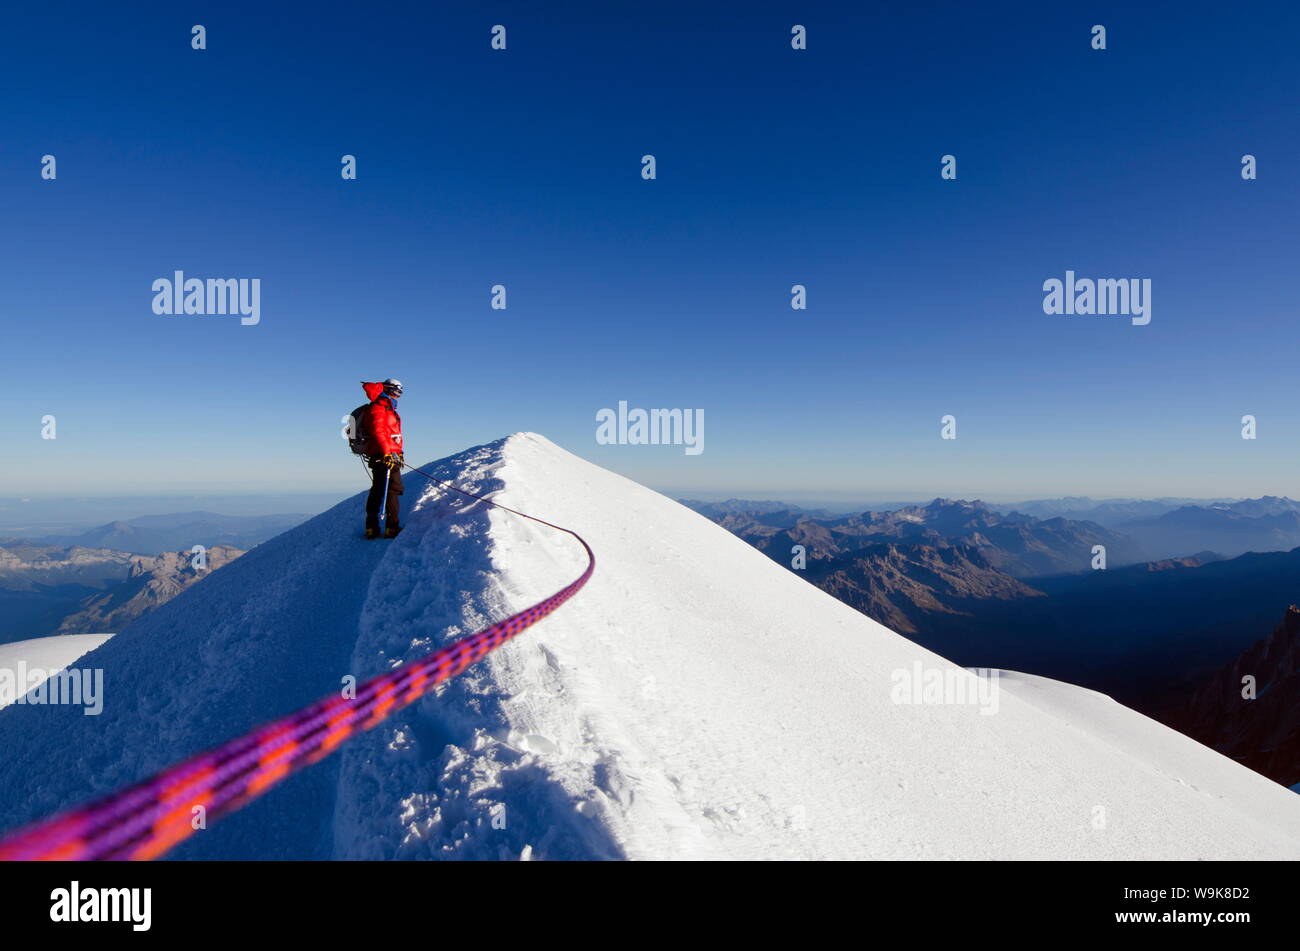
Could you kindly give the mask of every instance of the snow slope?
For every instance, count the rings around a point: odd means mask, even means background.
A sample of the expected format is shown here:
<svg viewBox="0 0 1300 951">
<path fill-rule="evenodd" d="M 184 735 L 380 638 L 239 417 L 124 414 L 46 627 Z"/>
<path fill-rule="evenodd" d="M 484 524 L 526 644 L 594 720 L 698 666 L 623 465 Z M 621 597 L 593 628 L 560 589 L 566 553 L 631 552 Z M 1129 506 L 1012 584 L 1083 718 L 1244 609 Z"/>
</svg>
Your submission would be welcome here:
<svg viewBox="0 0 1300 951">
<path fill-rule="evenodd" d="M 1101 695 L 1038 678 L 1005 674 L 992 716 L 969 704 L 895 704 L 893 674 L 916 666 L 971 677 L 834 600 L 700 515 L 527 433 L 424 466 L 438 476 L 583 533 L 599 558 L 594 580 L 557 613 L 438 691 L 172 853 L 179 858 L 1300 858 L 1300 802 L 1293 793 Z M 342 675 L 369 676 L 520 609 L 572 580 L 585 564 L 577 543 L 538 524 L 429 488 L 414 474 L 407 481 L 408 530 L 391 544 L 361 541 L 361 494 L 265 544 L 121 632 L 84 661 L 106 669 L 106 709 L 100 717 L 73 717 L 59 708 L 12 707 L 0 713 L 0 829 L 116 786 L 337 688 Z"/>
<path fill-rule="evenodd" d="M 21 664 L 26 664 L 26 671 L 42 670 L 45 676 L 27 682 L 29 690 L 33 689 L 51 675 L 70 666 L 82 656 L 99 646 L 112 637 L 111 633 L 50 636 L 0 644 L 0 670 L 8 670 L 16 680 Z M 0 691 L 0 710 L 13 701 Z"/>
</svg>

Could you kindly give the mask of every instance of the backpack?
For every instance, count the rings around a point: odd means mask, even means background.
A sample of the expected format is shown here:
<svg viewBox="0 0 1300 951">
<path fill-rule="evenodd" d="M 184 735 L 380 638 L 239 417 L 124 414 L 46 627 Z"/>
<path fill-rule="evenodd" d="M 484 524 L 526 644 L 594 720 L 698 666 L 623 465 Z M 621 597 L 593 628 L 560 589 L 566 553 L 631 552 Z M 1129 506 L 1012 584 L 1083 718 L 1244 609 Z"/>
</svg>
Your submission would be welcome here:
<svg viewBox="0 0 1300 951">
<path fill-rule="evenodd" d="M 367 421 L 371 404 L 365 403 L 353 410 L 350 415 L 347 430 L 345 434 L 350 451 L 354 454 L 363 456 L 370 455 L 368 451 L 370 442 L 367 426 Z"/>
</svg>

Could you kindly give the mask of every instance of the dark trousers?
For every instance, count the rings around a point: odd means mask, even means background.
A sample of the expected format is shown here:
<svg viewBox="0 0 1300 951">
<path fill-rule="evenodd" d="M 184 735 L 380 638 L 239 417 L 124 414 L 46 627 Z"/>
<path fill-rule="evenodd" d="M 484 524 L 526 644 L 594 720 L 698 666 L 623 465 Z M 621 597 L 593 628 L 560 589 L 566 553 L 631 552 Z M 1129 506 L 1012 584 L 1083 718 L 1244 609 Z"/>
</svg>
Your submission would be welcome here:
<svg viewBox="0 0 1300 951">
<path fill-rule="evenodd" d="M 385 481 L 387 477 L 388 484 L 385 515 L 388 526 L 400 526 L 399 509 L 399 498 L 404 492 L 400 469 L 389 469 L 380 462 L 380 457 L 371 457 L 368 461 L 372 476 L 372 485 L 366 502 L 366 527 L 378 527 L 380 510 L 384 503 Z"/>
</svg>

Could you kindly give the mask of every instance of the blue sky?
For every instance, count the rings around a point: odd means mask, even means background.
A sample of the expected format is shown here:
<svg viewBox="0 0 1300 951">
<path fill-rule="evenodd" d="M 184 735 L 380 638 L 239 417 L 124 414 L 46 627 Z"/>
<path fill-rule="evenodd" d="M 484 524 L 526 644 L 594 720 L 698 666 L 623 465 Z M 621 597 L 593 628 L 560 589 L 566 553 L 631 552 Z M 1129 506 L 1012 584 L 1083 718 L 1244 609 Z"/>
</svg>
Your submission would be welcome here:
<svg viewBox="0 0 1300 951">
<path fill-rule="evenodd" d="M 359 4 L 139 3 L 127 13 L 98 3 L 11 10 L 0 43 L 4 144 L 0 151 L 3 366 L 8 406 L 0 425 L 0 494 L 282 491 L 360 489 L 363 475 L 338 438 L 338 418 L 361 401 L 360 379 L 401 377 L 409 457 L 419 463 L 516 430 L 535 430 L 595 462 L 672 493 L 872 498 L 1300 494 L 1295 396 L 1300 62 L 1294 54 L 1300 11 L 1292 4 L 1099 3 L 701 4 Z M 1153 321 L 1043 314 L 1041 282 L 1070 268 L 1081 276 L 1151 278 Z M 179 268 L 191 276 L 261 278 L 263 320 L 153 315 L 151 283 Z M 622 399 L 634 406 L 703 408 L 706 450 L 595 444 L 595 412 Z M 789 309 L 791 284 L 808 286 L 808 311 Z M 808 26 L 809 49 L 790 50 L 791 24 Z M 1240 180 L 1242 154 L 1258 156 L 1259 180 Z M 489 287 L 507 285 L 509 309 L 489 309 Z M 1108 26 L 1108 50 L 1089 48 L 1092 24 Z M 357 181 L 340 179 L 341 155 L 358 157 Z M 1258 440 L 1239 438 L 1244 413 L 1259 418 Z M 939 440 L 942 415 L 957 416 L 958 439 Z M 943 154 L 957 156 L 958 180 L 939 179 Z M 190 49 L 192 24 L 207 26 L 208 50 Z M 57 181 L 39 178 L 44 153 L 58 157 Z M 488 48 L 495 23 L 507 26 L 508 50 Z M 658 180 L 640 179 L 644 153 L 657 156 Z M 42 415 L 57 416 L 58 439 L 40 439 Z"/>
</svg>

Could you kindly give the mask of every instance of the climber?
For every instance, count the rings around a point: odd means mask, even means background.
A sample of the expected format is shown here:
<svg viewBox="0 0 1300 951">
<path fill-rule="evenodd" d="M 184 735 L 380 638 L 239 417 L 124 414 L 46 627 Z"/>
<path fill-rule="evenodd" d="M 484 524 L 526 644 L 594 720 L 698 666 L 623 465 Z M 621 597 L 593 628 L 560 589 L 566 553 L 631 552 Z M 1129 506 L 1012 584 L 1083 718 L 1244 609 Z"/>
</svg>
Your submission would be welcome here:
<svg viewBox="0 0 1300 951">
<path fill-rule="evenodd" d="M 399 511 L 399 497 L 404 493 L 401 472 L 404 458 L 400 416 L 397 411 L 397 399 L 402 396 L 403 389 L 400 381 L 391 378 L 381 383 L 363 381 L 362 386 L 371 402 L 354 413 L 357 423 L 357 435 L 361 451 L 371 472 L 372 484 L 366 505 L 365 539 L 379 538 L 381 508 L 386 512 L 384 538 L 394 538 L 401 530 Z"/>
</svg>

